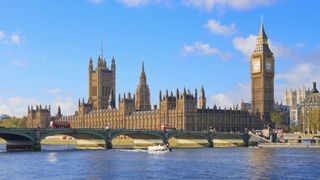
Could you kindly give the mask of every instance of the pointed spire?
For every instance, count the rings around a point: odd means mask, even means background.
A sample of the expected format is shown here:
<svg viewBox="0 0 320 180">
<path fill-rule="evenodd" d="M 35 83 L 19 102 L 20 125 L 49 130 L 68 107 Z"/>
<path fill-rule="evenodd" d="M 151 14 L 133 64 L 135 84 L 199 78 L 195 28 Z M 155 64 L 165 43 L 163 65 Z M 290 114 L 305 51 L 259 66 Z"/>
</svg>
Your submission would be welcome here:
<svg viewBox="0 0 320 180">
<path fill-rule="evenodd" d="M 160 89 L 159 94 L 159 103 L 162 99 L 162 93 Z"/>
<path fill-rule="evenodd" d="M 269 48 L 268 42 L 268 38 L 265 32 L 263 20 L 263 17 L 261 17 L 261 21 L 259 33 L 256 40 L 256 46 L 254 52 L 254 53 L 271 52 L 271 50 Z"/>
<path fill-rule="evenodd" d="M 111 69 L 114 70 L 115 70 L 116 67 L 115 62 L 115 57 L 113 55 L 112 60 Z"/>
<path fill-rule="evenodd" d="M 142 59 L 142 72 L 144 72 L 144 61 Z"/>
<path fill-rule="evenodd" d="M 179 89 L 177 87 L 176 92 L 176 98 L 179 99 L 180 94 L 179 93 Z"/>
<path fill-rule="evenodd" d="M 263 15 L 261 15 L 261 22 L 260 27 L 259 36 L 263 36 L 261 37 L 267 38 L 267 36 L 264 29 Z"/>
<path fill-rule="evenodd" d="M 201 86 L 200 96 L 201 98 L 205 98 L 205 93 L 204 88 L 205 87 Z"/>
</svg>

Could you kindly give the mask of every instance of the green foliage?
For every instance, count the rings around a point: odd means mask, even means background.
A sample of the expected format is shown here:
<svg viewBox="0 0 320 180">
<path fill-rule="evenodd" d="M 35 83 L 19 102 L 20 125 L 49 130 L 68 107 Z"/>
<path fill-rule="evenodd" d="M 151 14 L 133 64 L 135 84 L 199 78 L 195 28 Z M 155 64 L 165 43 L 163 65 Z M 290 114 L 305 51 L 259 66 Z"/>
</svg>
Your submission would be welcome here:
<svg viewBox="0 0 320 180">
<path fill-rule="evenodd" d="M 281 112 L 272 112 L 274 113 L 270 113 L 272 121 L 275 123 L 276 127 L 280 128 L 279 127 L 287 126 L 287 123 L 285 121 L 285 113 Z"/>
<path fill-rule="evenodd" d="M 301 132 L 301 126 L 296 125 L 292 125 L 294 126 L 291 126 L 291 132 Z"/>
<path fill-rule="evenodd" d="M 26 122 L 27 118 L 26 117 L 20 118 L 16 118 L 14 117 L 12 118 L 0 121 L 0 126 L 7 128 L 25 128 L 26 126 Z"/>
</svg>

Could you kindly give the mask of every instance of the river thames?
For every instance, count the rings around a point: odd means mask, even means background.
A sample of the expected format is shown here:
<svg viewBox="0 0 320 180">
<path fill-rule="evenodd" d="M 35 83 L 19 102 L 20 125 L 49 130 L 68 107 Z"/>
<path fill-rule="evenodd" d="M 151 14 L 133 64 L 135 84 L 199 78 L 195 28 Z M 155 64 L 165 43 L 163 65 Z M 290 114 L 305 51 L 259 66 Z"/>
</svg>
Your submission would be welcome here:
<svg viewBox="0 0 320 180">
<path fill-rule="evenodd" d="M 170 153 L 150 153 L 143 151 L 117 150 L 76 150 L 73 146 L 63 145 L 43 145 L 41 152 L 29 152 L 9 153 L 5 152 L 5 146 L 0 144 L 0 157 L 1 163 L 0 168 L 1 174 L 0 179 L 20 180 L 29 179 L 64 180 L 74 180 L 127 179 L 133 180 L 136 179 L 320 179 L 320 149 L 296 148 L 269 148 L 253 149 L 240 147 L 238 148 L 213 148 L 191 149 L 175 149 Z"/>
</svg>

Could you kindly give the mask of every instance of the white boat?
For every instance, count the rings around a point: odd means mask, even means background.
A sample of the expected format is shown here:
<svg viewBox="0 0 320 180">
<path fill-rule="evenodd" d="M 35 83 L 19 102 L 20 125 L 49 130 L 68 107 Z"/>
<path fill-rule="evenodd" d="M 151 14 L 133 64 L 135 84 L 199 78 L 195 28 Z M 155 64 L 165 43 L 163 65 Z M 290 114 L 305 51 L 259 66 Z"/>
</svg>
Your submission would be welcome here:
<svg viewBox="0 0 320 180">
<path fill-rule="evenodd" d="M 171 147 L 170 149 L 168 145 L 159 145 L 157 146 L 148 146 L 147 149 L 148 152 L 167 152 L 171 151 Z"/>
</svg>

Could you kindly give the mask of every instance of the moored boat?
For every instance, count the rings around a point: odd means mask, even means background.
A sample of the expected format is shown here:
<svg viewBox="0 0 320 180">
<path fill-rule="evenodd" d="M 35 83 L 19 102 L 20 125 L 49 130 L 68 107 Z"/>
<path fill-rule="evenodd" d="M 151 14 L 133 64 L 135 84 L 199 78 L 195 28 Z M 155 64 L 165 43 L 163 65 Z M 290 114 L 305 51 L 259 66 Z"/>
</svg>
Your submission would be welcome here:
<svg viewBox="0 0 320 180">
<path fill-rule="evenodd" d="M 169 145 L 165 144 L 167 145 L 160 145 L 160 144 L 157 146 L 148 146 L 147 148 L 148 152 L 167 152 L 171 151 L 171 147 L 170 149 Z"/>
</svg>

